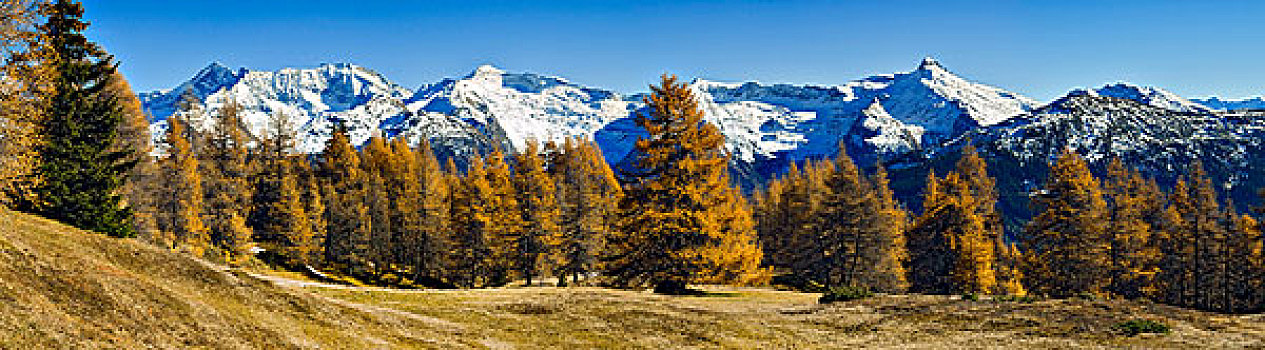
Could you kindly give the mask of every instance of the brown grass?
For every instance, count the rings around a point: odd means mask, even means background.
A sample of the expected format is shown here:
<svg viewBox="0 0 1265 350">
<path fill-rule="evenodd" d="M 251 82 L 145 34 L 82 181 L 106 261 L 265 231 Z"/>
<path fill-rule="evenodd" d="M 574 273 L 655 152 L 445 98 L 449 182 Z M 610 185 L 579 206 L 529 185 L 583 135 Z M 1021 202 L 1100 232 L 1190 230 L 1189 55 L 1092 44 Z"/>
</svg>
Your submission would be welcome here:
<svg viewBox="0 0 1265 350">
<path fill-rule="evenodd" d="M 950 296 L 882 295 L 868 299 L 824 305 L 816 304 L 817 295 L 755 288 L 711 288 L 706 296 L 663 296 L 645 292 L 587 288 L 542 287 L 444 291 L 408 291 L 361 288 L 298 287 L 312 284 L 272 282 L 288 276 L 260 279 L 241 271 L 227 270 L 137 242 L 84 233 L 50 221 L 0 211 L 0 348 L 459 348 L 1071 348 L 1265 348 L 1265 317 L 1217 315 L 1146 303 L 1119 301 L 1049 300 L 1028 303 L 988 299 L 972 301 Z M 1133 318 L 1161 321 L 1173 328 L 1170 334 L 1125 336 L 1112 327 Z"/>
<path fill-rule="evenodd" d="M 1051 300 L 1027 303 L 987 299 L 973 302 L 950 296 L 886 295 L 858 301 L 821 305 L 816 303 L 817 295 L 761 289 L 712 288 L 712 296 L 696 297 L 661 296 L 645 292 L 584 288 L 546 288 L 501 289 L 486 291 L 371 291 L 312 289 L 322 295 L 430 316 L 467 326 L 467 337 L 482 339 L 489 344 L 511 344 L 559 348 L 1001 348 L 1257 348 L 1265 346 L 1265 327 L 1258 316 L 1221 316 L 1159 305 L 1122 301 Z M 1171 334 L 1128 337 L 1112 328 L 1120 322 L 1139 318 L 1161 321 L 1174 327 Z"/>
<path fill-rule="evenodd" d="M 306 293 L 280 288 L 238 272 L 219 271 L 187 257 L 130 240 L 121 240 L 81 232 L 54 222 L 22 214 L 0 211 L 0 348 L 203 348 L 301 348 L 448 347 L 461 344 L 445 326 L 386 312 L 365 312 L 348 303 L 337 303 Z"/>
</svg>

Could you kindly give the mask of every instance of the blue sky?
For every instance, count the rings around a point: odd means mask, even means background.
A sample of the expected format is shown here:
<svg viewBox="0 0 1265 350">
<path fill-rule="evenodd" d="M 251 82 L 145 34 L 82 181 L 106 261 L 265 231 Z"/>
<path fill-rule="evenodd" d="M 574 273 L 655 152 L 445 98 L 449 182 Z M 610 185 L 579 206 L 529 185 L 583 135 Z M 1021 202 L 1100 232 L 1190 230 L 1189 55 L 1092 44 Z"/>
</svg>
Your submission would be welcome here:
<svg viewBox="0 0 1265 350">
<path fill-rule="evenodd" d="M 1209 96 L 1239 97 L 1265 94 L 1265 77 L 1261 63 L 1265 55 L 1265 1 L 1078 1 L 985 1 L 917 0 L 853 1 L 423 1 L 381 0 L 336 1 L 260 0 L 85 0 L 90 36 L 116 55 L 137 91 L 173 87 L 213 60 L 234 67 L 271 70 L 283 67 L 311 67 L 323 62 L 351 62 L 372 68 L 411 88 L 446 77 L 462 76 L 481 64 L 493 64 L 504 69 L 560 75 L 578 83 L 628 92 L 641 91 L 662 72 L 719 80 L 837 84 L 873 74 L 912 70 L 923 56 L 935 56 L 948 68 L 966 77 L 1047 101 L 1071 89 L 1120 81 L 1159 86 L 1189 97 Z"/>
</svg>

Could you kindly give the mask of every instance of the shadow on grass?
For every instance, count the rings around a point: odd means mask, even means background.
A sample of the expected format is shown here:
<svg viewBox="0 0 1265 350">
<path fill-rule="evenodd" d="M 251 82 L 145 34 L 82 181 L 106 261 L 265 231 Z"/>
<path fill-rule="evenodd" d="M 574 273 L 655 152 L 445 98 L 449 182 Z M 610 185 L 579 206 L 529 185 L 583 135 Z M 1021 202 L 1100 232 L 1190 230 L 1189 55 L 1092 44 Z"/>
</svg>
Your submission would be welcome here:
<svg viewBox="0 0 1265 350">
<path fill-rule="evenodd" d="M 717 298 L 727 298 L 742 297 L 744 294 L 737 292 L 709 292 L 705 291 L 702 293 L 694 296 L 698 297 Z"/>
</svg>

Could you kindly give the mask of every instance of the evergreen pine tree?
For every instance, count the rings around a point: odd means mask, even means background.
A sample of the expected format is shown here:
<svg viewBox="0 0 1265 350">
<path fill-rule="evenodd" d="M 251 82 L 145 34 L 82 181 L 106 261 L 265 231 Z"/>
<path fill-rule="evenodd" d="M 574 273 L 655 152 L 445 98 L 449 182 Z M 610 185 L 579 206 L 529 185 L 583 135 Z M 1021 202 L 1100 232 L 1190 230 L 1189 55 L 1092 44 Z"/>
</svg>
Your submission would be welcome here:
<svg viewBox="0 0 1265 350">
<path fill-rule="evenodd" d="M 122 187 L 136 162 L 134 150 L 119 141 L 119 125 L 124 123 L 125 113 L 117 96 L 111 96 L 107 89 L 116 77 L 116 65 L 112 57 L 98 45 L 87 40 L 82 33 L 89 25 L 82 20 L 83 8 L 78 1 L 59 0 L 39 5 L 39 14 L 47 20 L 38 26 L 39 31 L 48 41 L 40 64 L 52 67 L 51 92 L 39 129 L 43 134 L 43 143 L 38 149 L 38 183 L 33 189 L 35 200 L 27 209 L 82 229 L 96 231 L 118 237 L 130 237 L 135 235 L 132 210 L 122 202 Z"/>
</svg>

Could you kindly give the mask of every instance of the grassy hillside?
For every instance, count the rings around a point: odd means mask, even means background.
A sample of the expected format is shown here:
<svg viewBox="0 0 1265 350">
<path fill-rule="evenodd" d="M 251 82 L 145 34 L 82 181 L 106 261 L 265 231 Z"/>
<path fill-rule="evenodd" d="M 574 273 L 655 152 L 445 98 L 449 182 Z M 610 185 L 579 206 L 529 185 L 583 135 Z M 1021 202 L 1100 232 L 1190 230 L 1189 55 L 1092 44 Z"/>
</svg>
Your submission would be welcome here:
<svg viewBox="0 0 1265 350">
<path fill-rule="evenodd" d="M 1061 348 L 1072 347 L 1213 348 L 1265 347 L 1265 319 L 1258 315 L 1236 316 L 1216 315 L 1151 304 L 1117 301 L 1054 300 L 1034 302 L 962 299 L 948 296 L 895 295 L 827 305 L 816 304 L 817 295 L 761 289 L 714 289 L 705 297 L 679 297 L 593 288 L 520 288 L 443 291 L 410 291 L 328 286 L 290 281 L 295 275 L 268 276 L 267 282 L 241 271 L 226 270 L 137 242 L 81 232 L 47 220 L 0 211 L 0 348 L 193 347 L 228 348 L 595 348 L 699 348 L 986 347 Z M 1157 320 L 1172 327 L 1171 333 L 1127 336 L 1114 326 L 1135 319 Z"/>
<path fill-rule="evenodd" d="M 168 252 L 131 240 L 122 240 L 81 232 L 55 222 L 0 210 L 0 348 L 137 348 L 148 346 L 167 348 L 207 347 L 238 348 L 288 348 L 324 345 L 342 348 L 397 347 L 444 347 L 457 341 L 444 326 L 392 313 L 367 312 L 311 294 L 283 289 L 237 272 L 223 272 L 184 256 Z"/>
</svg>

